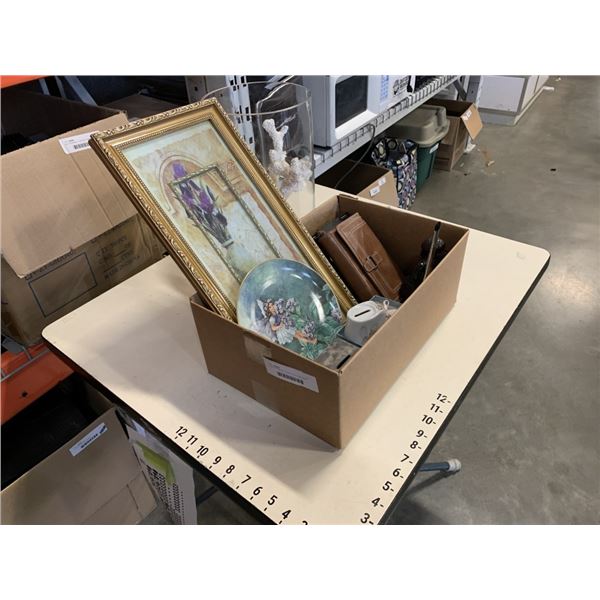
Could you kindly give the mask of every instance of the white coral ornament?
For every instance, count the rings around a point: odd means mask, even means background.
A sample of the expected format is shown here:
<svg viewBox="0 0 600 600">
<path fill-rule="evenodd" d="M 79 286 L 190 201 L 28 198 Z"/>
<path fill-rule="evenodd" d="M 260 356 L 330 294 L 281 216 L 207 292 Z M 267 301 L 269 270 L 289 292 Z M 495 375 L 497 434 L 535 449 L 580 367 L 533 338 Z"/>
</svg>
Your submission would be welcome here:
<svg viewBox="0 0 600 600">
<path fill-rule="evenodd" d="M 273 144 L 273 149 L 269 150 L 269 164 L 268 171 L 285 199 L 292 193 L 301 191 L 312 174 L 312 162 L 309 157 L 300 158 L 296 157 L 287 162 L 287 152 L 283 149 L 284 145 L 284 138 L 288 131 L 288 125 L 283 125 L 278 131 L 273 119 L 267 119 L 263 121 L 263 127 L 270 137 Z"/>
</svg>

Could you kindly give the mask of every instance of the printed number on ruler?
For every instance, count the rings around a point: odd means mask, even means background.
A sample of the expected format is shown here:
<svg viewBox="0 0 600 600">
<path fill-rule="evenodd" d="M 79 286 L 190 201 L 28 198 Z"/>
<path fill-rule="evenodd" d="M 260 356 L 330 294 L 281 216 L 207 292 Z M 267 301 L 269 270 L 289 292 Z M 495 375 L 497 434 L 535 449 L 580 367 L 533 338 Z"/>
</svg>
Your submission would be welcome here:
<svg viewBox="0 0 600 600">
<path fill-rule="evenodd" d="M 433 434 L 448 412 L 450 402 L 445 394 L 438 393 L 433 401 L 428 403 L 428 410 L 419 418 L 413 439 L 409 443 L 398 462 L 398 466 L 394 467 L 390 474 L 389 479 L 384 482 L 374 498 L 370 502 L 372 507 L 360 517 L 360 524 L 374 524 L 380 520 L 389 504 L 405 482 L 407 477 L 413 468 L 418 456 L 426 447 Z"/>
<path fill-rule="evenodd" d="M 221 455 L 215 454 L 207 458 L 210 452 L 210 448 L 200 443 L 196 446 L 200 438 L 191 434 L 185 426 L 179 426 L 174 435 L 174 440 L 185 450 L 195 456 L 197 460 L 217 475 L 229 480 L 235 490 L 259 508 L 264 504 L 263 510 L 275 523 L 282 524 L 290 518 L 289 523 L 295 522 L 308 525 L 308 520 L 295 520 L 292 509 L 287 507 L 282 512 L 281 507 L 285 506 L 280 500 L 277 494 L 272 494 L 264 490 L 264 486 L 256 484 L 252 476 L 241 471 L 239 476 L 235 464 L 228 464 Z"/>
</svg>

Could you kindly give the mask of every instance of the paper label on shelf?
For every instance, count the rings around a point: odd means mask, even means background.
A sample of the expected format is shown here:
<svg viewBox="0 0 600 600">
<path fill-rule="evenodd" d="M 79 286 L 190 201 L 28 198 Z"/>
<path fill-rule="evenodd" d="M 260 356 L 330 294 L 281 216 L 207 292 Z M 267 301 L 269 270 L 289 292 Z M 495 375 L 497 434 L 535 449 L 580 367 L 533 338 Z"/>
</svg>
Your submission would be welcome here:
<svg viewBox="0 0 600 600">
<path fill-rule="evenodd" d="M 65 154 L 69 154 L 89 149 L 89 140 L 92 134 L 97 132 L 89 132 L 79 135 L 60 139 L 59 142 Z"/>
<path fill-rule="evenodd" d="M 382 186 L 386 183 L 386 179 L 387 178 L 383 177 L 378 180 L 378 185 L 380 186 Z"/>
<path fill-rule="evenodd" d="M 371 197 L 376 196 L 380 191 L 380 186 L 376 186 L 371 189 L 370 189 L 369 193 Z"/>
<path fill-rule="evenodd" d="M 267 372 L 271 375 L 285 381 L 311 390 L 315 392 L 319 391 L 317 382 L 315 377 L 298 370 L 278 363 L 264 357 L 264 361 Z"/>
<path fill-rule="evenodd" d="M 430 148 L 429 153 L 433 153 L 434 152 L 438 149 L 439 145 L 439 144 L 440 143 L 436 144 Z"/>
<path fill-rule="evenodd" d="M 108 427 L 104 424 L 106 423 L 102 423 L 91 431 L 78 442 L 69 449 L 72 456 L 76 456 L 91 444 L 103 434 L 107 431 Z"/>
</svg>

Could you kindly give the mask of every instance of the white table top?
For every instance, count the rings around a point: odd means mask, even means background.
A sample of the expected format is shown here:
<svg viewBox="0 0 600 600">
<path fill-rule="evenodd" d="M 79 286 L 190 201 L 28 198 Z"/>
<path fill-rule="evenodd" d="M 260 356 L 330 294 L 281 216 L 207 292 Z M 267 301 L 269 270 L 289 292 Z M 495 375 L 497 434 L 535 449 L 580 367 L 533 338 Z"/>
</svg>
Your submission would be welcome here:
<svg viewBox="0 0 600 600">
<path fill-rule="evenodd" d="M 44 338 L 199 462 L 276 523 L 378 523 L 397 494 L 407 485 L 410 475 L 500 335 L 549 260 L 548 251 L 474 230 L 470 234 L 456 305 L 344 450 L 336 449 L 207 373 L 188 299 L 194 290 L 170 257 L 159 262 L 48 326 Z M 204 456 L 197 455 L 201 445 L 210 449 Z M 437 401 L 439 393 L 447 397 L 444 403 Z M 415 439 L 420 443 L 416 449 L 410 447 Z M 424 421 L 429 414 L 434 422 Z M 414 436 L 421 429 L 423 437 Z"/>
</svg>

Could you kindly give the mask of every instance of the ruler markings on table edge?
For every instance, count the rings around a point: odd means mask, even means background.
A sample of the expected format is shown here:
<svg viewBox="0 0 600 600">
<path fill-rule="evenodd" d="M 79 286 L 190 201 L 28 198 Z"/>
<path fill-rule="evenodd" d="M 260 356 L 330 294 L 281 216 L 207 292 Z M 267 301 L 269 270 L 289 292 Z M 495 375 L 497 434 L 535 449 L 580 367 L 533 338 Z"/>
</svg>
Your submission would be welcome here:
<svg viewBox="0 0 600 600">
<path fill-rule="evenodd" d="M 410 442 L 405 440 L 402 446 L 408 453 L 402 450 L 401 455 L 405 458 L 395 461 L 399 463 L 406 462 L 412 465 L 419 462 L 419 458 L 429 450 L 431 442 L 422 449 L 418 444 L 418 438 L 430 439 L 425 432 L 426 427 L 433 428 L 431 432 L 431 439 L 435 438 L 435 433 L 441 428 L 449 416 L 450 412 L 438 422 L 434 421 L 431 415 L 440 412 L 439 404 L 451 406 L 453 402 L 449 400 L 447 395 L 437 392 L 433 401 L 428 393 L 421 402 L 426 409 L 417 425 L 415 434 L 409 437 Z M 386 479 L 377 494 L 384 493 L 394 493 L 387 505 L 381 504 L 381 496 L 378 495 L 368 502 L 372 505 L 359 519 L 359 524 L 373 524 L 374 518 L 379 523 L 385 514 L 396 498 L 413 479 L 401 473 L 402 466 L 392 468 L 390 477 L 404 479 L 397 488 L 392 488 L 392 481 Z M 417 443 L 418 457 L 411 454 L 416 449 L 410 447 L 415 441 Z M 409 473 L 413 471 L 413 468 L 409 468 Z M 417 435 L 420 431 L 422 435 Z"/>
<path fill-rule="evenodd" d="M 206 446 L 202 444 L 197 450 L 193 451 L 188 448 L 201 438 L 191 434 L 191 438 L 195 438 L 193 442 L 186 440 L 184 436 L 189 433 L 190 429 L 184 425 L 180 425 L 176 430 L 173 439 L 181 449 L 185 451 L 197 462 L 204 467 L 207 468 L 215 475 L 219 474 L 226 484 L 232 488 L 235 484 L 235 490 L 239 490 L 240 486 L 251 481 L 253 477 L 246 473 L 246 478 L 238 483 L 235 481 L 227 481 L 226 477 L 232 473 L 238 467 L 233 462 L 229 463 L 223 459 L 222 455 L 217 453 L 211 459 L 213 464 L 206 464 L 198 458 L 201 456 L 209 456 L 211 450 Z M 273 517 L 268 514 L 268 509 L 275 506 L 280 497 L 274 493 L 269 496 L 268 491 L 265 495 L 266 499 L 266 505 L 261 510 L 276 524 L 283 524 L 292 514 L 301 512 L 293 508 L 287 508 Z M 238 491 L 238 494 L 258 508 L 260 508 L 261 502 L 254 502 L 255 498 L 261 495 L 264 489 L 264 485 L 257 485 L 249 496 L 249 497 Z M 212 468 L 222 462 L 225 464 L 229 464 L 224 473 L 219 473 Z M 308 519 L 300 518 L 298 521 L 292 520 L 285 524 L 309 524 Z M 228 468 L 232 470 L 227 474 Z M 204 448 L 208 452 L 203 452 Z M 259 490 L 257 494 L 255 490 Z"/>
<path fill-rule="evenodd" d="M 433 419 L 432 414 L 441 413 L 440 404 L 451 406 L 452 402 L 448 399 L 447 395 L 437 392 L 433 402 L 429 394 L 422 402 L 424 406 L 428 406 L 417 425 L 416 433 L 409 438 L 417 438 L 403 444 L 401 454 L 405 458 L 394 460 L 393 464 L 406 462 L 412 466 L 429 448 L 431 442 L 423 447 L 418 445 L 418 439 L 433 439 L 436 433 L 442 426 L 449 416 L 450 411 L 438 422 Z M 391 477 L 404 480 L 396 488 L 392 487 L 392 481 L 386 479 L 374 498 L 365 501 L 368 509 L 358 515 L 358 524 L 376 524 L 382 519 L 385 513 L 385 509 L 390 507 L 394 500 L 403 490 L 411 478 L 406 476 L 412 471 L 413 467 L 409 468 L 407 473 L 402 473 L 402 466 L 398 466 L 391 469 Z M 192 433 L 186 441 L 185 437 L 189 432 L 188 426 L 180 425 L 175 432 L 173 440 L 197 462 L 217 476 L 217 469 L 213 470 L 219 463 L 228 464 L 220 454 L 215 454 L 211 464 L 206 464 L 199 459 L 209 455 L 210 448 L 201 443 L 197 450 L 189 450 L 200 438 Z M 232 461 L 223 473 L 218 473 L 222 480 L 246 500 L 260 509 L 261 502 L 254 500 L 264 491 L 264 485 L 257 485 L 252 493 L 246 494 L 239 492 L 240 486 L 254 479 L 248 472 L 244 481 L 226 480 L 228 476 L 238 467 Z M 293 512 L 301 512 L 292 507 L 273 517 L 268 514 L 268 509 L 276 504 L 285 505 L 278 502 L 280 496 L 274 493 L 269 496 L 267 491 L 267 505 L 261 508 L 274 524 L 283 524 Z M 381 492 L 394 494 L 385 505 L 381 503 Z M 294 524 L 299 522 L 294 519 L 285 524 Z M 300 523 L 305 524 L 310 523 L 305 519 L 300 519 Z M 431 434 L 431 438 L 425 431 L 425 427 L 434 428 L 426 430 Z M 419 451 L 418 456 L 412 454 L 415 449 Z M 416 449 L 410 446 L 417 442 Z M 286 515 L 287 515 L 277 521 L 278 516 Z"/>
</svg>

